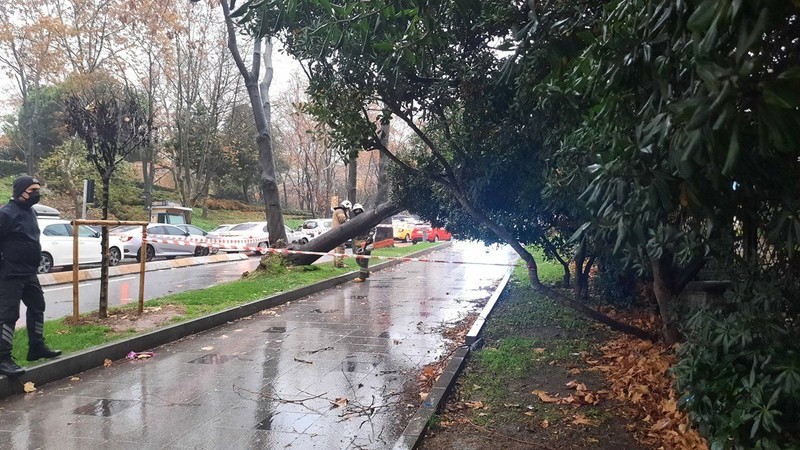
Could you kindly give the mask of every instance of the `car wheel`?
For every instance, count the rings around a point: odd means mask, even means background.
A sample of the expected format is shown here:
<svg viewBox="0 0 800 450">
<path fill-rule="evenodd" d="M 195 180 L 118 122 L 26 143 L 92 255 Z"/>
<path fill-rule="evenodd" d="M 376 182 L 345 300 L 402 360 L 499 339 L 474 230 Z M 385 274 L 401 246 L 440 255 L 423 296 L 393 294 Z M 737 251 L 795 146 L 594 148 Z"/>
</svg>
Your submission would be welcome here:
<svg viewBox="0 0 800 450">
<path fill-rule="evenodd" d="M 152 260 L 155 256 L 155 252 L 154 248 L 150 245 L 148 245 L 146 249 L 146 260 L 147 262 L 152 261 Z M 139 249 L 136 254 L 136 258 L 137 262 L 141 262 L 141 249 Z"/>
<path fill-rule="evenodd" d="M 257 243 L 257 246 L 259 249 L 256 253 L 263 255 L 265 255 L 269 246 L 267 242 L 262 242 L 264 241 Z"/>
<path fill-rule="evenodd" d="M 411 238 L 409 234 L 406 234 L 403 240 L 406 243 L 412 242 Z"/>
<path fill-rule="evenodd" d="M 305 238 L 301 238 L 300 243 L 302 245 L 304 245 L 308 243 L 309 241 L 308 239 L 304 237 Z"/>
<path fill-rule="evenodd" d="M 40 262 L 39 266 L 36 273 L 47 273 L 51 271 L 53 267 L 53 260 L 52 256 L 48 253 L 41 253 Z"/>
<path fill-rule="evenodd" d="M 111 247 L 109 250 L 109 266 L 117 266 L 121 260 L 122 257 L 119 249 L 115 247 Z"/>
</svg>

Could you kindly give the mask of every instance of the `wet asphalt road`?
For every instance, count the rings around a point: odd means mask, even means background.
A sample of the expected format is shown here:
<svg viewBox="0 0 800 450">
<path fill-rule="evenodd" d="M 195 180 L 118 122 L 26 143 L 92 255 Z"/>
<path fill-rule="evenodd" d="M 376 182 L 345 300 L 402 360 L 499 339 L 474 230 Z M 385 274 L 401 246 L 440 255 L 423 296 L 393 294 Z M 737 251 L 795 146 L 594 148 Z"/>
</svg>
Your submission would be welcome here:
<svg viewBox="0 0 800 450">
<path fill-rule="evenodd" d="M 347 283 L 157 348 L 154 357 L 144 360 L 123 360 L 42 386 L 36 394 L 20 394 L 0 401 L 0 447 L 11 449 L 51 448 L 64 449 L 240 449 L 389 449 L 395 443 L 419 401 L 416 385 L 421 370 L 448 352 L 444 330 L 479 310 L 504 275 L 508 267 L 410 262 L 377 272 L 365 284 Z M 435 251 L 430 257 L 452 261 L 477 260 L 505 263 L 517 260 L 510 248 L 488 249 L 475 244 L 456 242 L 453 246 Z"/>
</svg>

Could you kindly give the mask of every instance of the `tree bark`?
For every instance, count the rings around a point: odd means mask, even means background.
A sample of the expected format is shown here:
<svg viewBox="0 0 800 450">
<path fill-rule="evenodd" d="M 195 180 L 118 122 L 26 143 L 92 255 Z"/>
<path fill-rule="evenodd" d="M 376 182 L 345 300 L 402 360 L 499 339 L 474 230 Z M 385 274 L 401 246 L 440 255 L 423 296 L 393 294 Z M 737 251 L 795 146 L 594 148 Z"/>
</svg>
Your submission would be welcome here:
<svg viewBox="0 0 800 450">
<path fill-rule="evenodd" d="M 244 79 L 254 118 L 257 134 L 256 140 L 259 150 L 259 165 L 261 172 L 261 180 L 260 185 L 265 207 L 265 215 L 268 225 L 269 240 L 272 246 L 281 241 L 286 242 L 286 235 L 280 201 L 280 197 L 275 168 L 270 120 L 271 115 L 269 98 L 262 98 L 262 90 L 267 93 L 272 80 L 271 52 L 272 48 L 271 43 L 267 40 L 267 50 L 263 55 L 266 67 L 265 79 L 261 86 L 258 81 L 261 61 L 261 40 L 256 40 L 254 45 L 252 74 L 246 67 L 239 51 L 229 4 L 226 0 L 220 0 L 225 20 L 228 40 L 228 47 L 240 73 Z"/>
<path fill-rule="evenodd" d="M 651 266 L 653 274 L 653 290 L 659 309 L 663 324 L 662 331 L 662 337 L 667 344 L 672 344 L 680 341 L 682 337 L 678 327 L 678 319 L 676 309 L 678 296 L 673 287 L 672 267 L 666 256 L 662 256 L 659 258 L 651 258 Z"/>
<path fill-rule="evenodd" d="M 347 199 L 353 203 L 353 204 L 357 203 L 357 193 L 358 157 L 358 153 L 354 152 L 350 157 L 350 159 L 347 165 L 348 169 L 347 186 Z"/>
<path fill-rule="evenodd" d="M 564 271 L 563 280 L 564 284 L 564 288 L 569 288 L 571 283 L 571 275 L 570 271 L 569 262 L 564 260 L 560 255 L 555 247 L 550 240 L 543 236 L 542 241 L 545 247 L 562 266 Z"/>
<path fill-rule="evenodd" d="M 108 227 L 103 226 L 101 234 L 101 248 L 104 250 L 102 255 L 101 268 L 99 302 L 98 314 L 99 318 L 107 318 L 108 314 L 108 278 L 109 264 L 107 251 L 109 242 L 109 232 Z M 102 213 L 102 219 L 107 221 L 108 217 L 110 180 L 110 175 L 103 174 L 102 179 L 103 186 Z M 74 232 L 78 232 L 77 228 Z"/>
<path fill-rule="evenodd" d="M 379 152 L 377 183 L 377 189 L 375 201 L 376 205 L 381 204 L 388 201 L 391 187 L 389 182 L 388 171 L 389 158 L 381 150 Z M 380 137 L 380 141 L 385 148 L 388 148 L 390 128 L 390 123 L 381 124 Z"/>
<path fill-rule="evenodd" d="M 342 243 L 348 240 L 365 233 L 372 228 L 378 225 L 384 218 L 389 217 L 397 213 L 401 210 L 400 206 L 391 202 L 387 202 L 377 206 L 372 210 L 368 210 L 343 224 L 336 229 L 332 229 L 326 232 L 304 245 L 299 246 L 293 245 L 288 248 L 292 249 L 315 252 L 329 252 Z M 294 265 L 309 265 L 321 257 L 318 255 L 307 255 L 291 254 L 287 258 L 290 263 Z"/>
</svg>

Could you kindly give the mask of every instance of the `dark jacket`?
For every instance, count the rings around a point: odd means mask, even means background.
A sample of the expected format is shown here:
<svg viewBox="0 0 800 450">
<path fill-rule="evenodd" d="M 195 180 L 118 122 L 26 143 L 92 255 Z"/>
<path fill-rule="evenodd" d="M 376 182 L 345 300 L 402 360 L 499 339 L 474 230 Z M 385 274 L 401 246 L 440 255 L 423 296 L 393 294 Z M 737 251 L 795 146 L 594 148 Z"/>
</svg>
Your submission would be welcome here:
<svg viewBox="0 0 800 450">
<path fill-rule="evenodd" d="M 22 206 L 17 202 L 12 200 L 0 209 L 0 279 L 30 276 L 36 274 L 41 259 L 40 231 L 35 211 L 31 208 Z"/>
</svg>

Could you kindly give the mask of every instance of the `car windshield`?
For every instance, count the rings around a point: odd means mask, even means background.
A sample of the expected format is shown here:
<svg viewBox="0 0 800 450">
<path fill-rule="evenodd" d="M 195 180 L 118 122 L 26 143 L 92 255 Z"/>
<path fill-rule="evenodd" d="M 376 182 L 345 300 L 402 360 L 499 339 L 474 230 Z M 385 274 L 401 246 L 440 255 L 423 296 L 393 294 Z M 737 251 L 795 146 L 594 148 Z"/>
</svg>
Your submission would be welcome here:
<svg viewBox="0 0 800 450">
<path fill-rule="evenodd" d="M 315 221 L 307 221 L 303 223 L 302 228 L 307 229 L 313 229 L 317 227 L 318 225 L 319 224 Z"/>
<path fill-rule="evenodd" d="M 235 226 L 229 229 L 231 230 L 228 231 L 236 231 L 249 230 L 257 227 L 259 223 L 244 223 Z"/>
<path fill-rule="evenodd" d="M 221 226 L 219 226 L 210 231 L 209 233 L 212 233 L 224 231 L 229 229 L 232 227 L 225 225 Z"/>
</svg>

